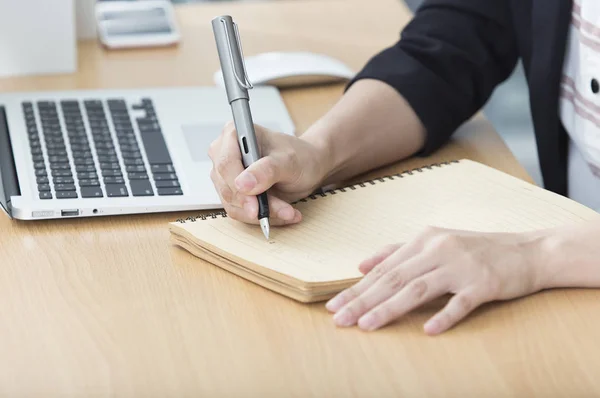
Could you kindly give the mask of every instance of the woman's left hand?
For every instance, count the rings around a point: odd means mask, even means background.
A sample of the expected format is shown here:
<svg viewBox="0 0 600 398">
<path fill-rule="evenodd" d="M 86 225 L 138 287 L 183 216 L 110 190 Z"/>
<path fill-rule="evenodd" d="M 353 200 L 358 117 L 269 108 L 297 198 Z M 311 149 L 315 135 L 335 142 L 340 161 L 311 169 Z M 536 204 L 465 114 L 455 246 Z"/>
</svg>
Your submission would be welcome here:
<svg viewBox="0 0 600 398">
<path fill-rule="evenodd" d="M 448 293 L 454 294 L 445 307 L 425 323 L 424 327 L 426 334 L 438 334 L 450 328 L 481 304 L 496 300 L 507 300 L 542 290 L 540 273 L 543 268 L 542 247 L 544 239 L 543 233 L 476 233 L 434 228 L 429 228 L 410 243 L 390 246 L 360 264 L 359 268 L 366 276 L 352 287 L 345 290 L 329 301 L 326 306 L 328 310 L 335 312 L 334 321 L 337 326 L 351 326 L 357 324 L 362 329 L 371 331 L 379 328 L 401 317 L 417 307 Z"/>
</svg>

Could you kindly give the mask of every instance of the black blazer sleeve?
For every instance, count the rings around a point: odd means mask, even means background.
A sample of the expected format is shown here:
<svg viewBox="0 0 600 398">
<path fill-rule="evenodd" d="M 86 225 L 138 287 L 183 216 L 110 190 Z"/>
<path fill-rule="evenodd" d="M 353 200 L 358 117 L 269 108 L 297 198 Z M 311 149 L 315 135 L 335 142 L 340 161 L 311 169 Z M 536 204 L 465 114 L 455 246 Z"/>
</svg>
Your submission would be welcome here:
<svg viewBox="0 0 600 398">
<path fill-rule="evenodd" d="M 474 115 L 486 102 L 496 86 L 508 77 L 514 68 L 518 57 L 515 35 L 512 25 L 510 10 L 510 0 L 426 0 L 416 13 L 413 19 L 404 29 L 398 42 L 372 58 L 350 83 L 348 87 L 357 80 L 367 78 L 380 80 L 392 86 L 408 101 L 426 128 L 427 138 L 422 154 L 430 153 L 445 143 L 459 126 Z"/>
</svg>

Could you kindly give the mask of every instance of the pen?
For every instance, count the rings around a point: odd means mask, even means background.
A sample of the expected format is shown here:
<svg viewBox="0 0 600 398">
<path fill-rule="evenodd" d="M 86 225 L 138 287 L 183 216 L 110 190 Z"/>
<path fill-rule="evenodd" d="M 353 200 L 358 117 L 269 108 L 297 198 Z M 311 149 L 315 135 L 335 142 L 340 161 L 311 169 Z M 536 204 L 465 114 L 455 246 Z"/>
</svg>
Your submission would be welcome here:
<svg viewBox="0 0 600 398">
<path fill-rule="evenodd" d="M 250 111 L 248 90 L 253 87 L 249 80 L 246 72 L 237 24 L 233 22 L 231 16 L 225 15 L 212 19 L 212 25 L 214 34 L 224 82 L 228 100 L 230 104 L 236 129 L 244 167 L 248 167 L 260 159 L 260 153 L 256 138 L 252 116 Z M 268 201 L 266 192 L 258 194 L 258 219 L 264 235 L 268 240 L 270 230 Z"/>
</svg>

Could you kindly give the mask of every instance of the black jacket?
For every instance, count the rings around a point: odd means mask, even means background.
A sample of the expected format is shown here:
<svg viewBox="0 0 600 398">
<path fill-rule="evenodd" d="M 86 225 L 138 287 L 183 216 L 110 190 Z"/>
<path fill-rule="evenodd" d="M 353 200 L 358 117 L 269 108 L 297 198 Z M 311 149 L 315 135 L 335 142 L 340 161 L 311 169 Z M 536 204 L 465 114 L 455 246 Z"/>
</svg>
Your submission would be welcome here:
<svg viewBox="0 0 600 398">
<path fill-rule="evenodd" d="M 427 139 L 423 153 L 428 154 L 443 145 L 457 128 L 481 109 L 497 85 L 511 74 L 519 58 L 522 59 L 530 93 L 530 103 L 544 184 L 547 189 L 567 196 L 567 168 L 568 136 L 559 119 L 559 90 L 571 16 L 572 0 L 425 0 L 413 19 L 405 28 L 396 44 L 373 57 L 355 79 L 372 78 L 386 82 L 397 89 L 412 106 L 427 130 Z"/>
</svg>

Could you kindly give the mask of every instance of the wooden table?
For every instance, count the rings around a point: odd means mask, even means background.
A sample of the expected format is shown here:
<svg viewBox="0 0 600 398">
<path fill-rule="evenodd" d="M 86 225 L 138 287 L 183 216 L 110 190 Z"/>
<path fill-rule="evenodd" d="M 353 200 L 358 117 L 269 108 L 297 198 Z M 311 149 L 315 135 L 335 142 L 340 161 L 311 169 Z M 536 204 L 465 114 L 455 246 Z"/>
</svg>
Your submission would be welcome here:
<svg viewBox="0 0 600 398">
<path fill-rule="evenodd" d="M 422 323 L 444 303 L 436 302 L 373 334 L 353 329 L 336 329 L 322 304 L 301 305 L 200 261 L 168 243 L 167 223 L 187 213 L 56 221 L 22 222 L 0 219 L 0 397 L 94 397 L 101 396 L 172 397 L 389 396 L 491 397 L 496 396 L 587 396 L 600 393 L 599 293 L 594 291 L 554 291 L 500 305 L 487 305 L 450 332 L 433 339 L 422 334 Z M 220 13 L 231 13 L 240 24 L 246 55 L 269 50 L 308 50 L 332 54 L 357 69 L 374 53 L 395 41 L 411 14 L 395 0 L 300 0 L 275 2 L 182 6 L 177 10 L 185 41 L 175 49 L 106 52 L 92 42 L 80 44 L 79 72 L 71 76 L 0 79 L 0 90 L 111 88 L 211 84 L 212 73 L 218 66 L 209 20 Z M 432 158 L 411 160 L 390 168 L 395 170 L 440 160 L 467 157 L 530 180 L 489 124 L 480 117 L 464 127 L 455 140 Z M 300 131 L 310 125 L 340 97 L 342 85 L 285 91 L 283 96 Z"/>
</svg>

